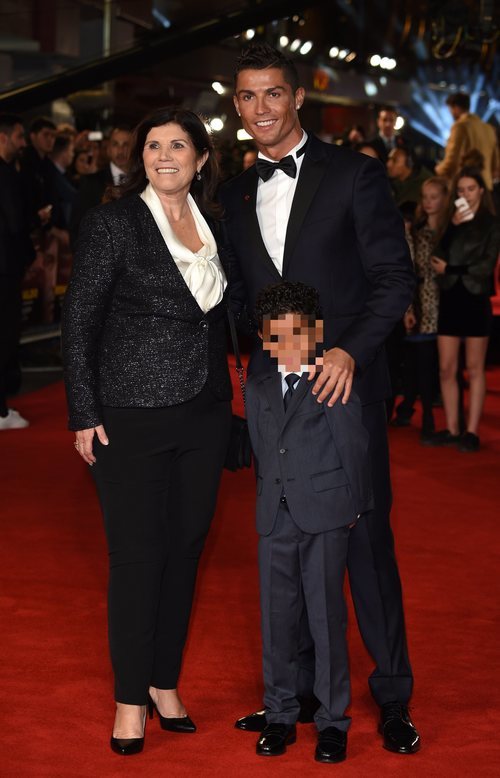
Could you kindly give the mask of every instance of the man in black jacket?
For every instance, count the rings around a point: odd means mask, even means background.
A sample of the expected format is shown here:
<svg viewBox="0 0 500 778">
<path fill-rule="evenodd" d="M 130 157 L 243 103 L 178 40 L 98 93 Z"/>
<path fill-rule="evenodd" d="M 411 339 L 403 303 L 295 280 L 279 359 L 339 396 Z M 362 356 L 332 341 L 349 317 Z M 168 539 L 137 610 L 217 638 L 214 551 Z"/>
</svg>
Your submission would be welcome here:
<svg viewBox="0 0 500 778">
<path fill-rule="evenodd" d="M 29 233 L 29 216 L 27 207 L 22 195 L 20 176 L 15 166 L 19 153 L 26 145 L 23 126 L 18 116 L 3 114 L 0 118 L 0 430 L 28 427 L 28 423 L 18 412 L 7 406 L 7 387 L 9 371 L 16 362 L 21 318 L 21 282 L 26 267 L 33 261 L 35 254 Z"/>
<path fill-rule="evenodd" d="M 383 166 L 370 157 L 324 143 L 301 129 L 298 114 L 305 98 L 293 63 L 264 43 L 245 51 L 237 65 L 234 104 L 246 131 L 253 136 L 260 154 L 256 164 L 221 188 L 221 197 L 226 213 L 227 231 L 232 257 L 231 277 L 233 304 L 236 312 L 246 307 L 251 314 L 259 289 L 282 280 L 305 282 L 319 291 L 324 321 L 324 370 L 311 386 L 319 401 L 346 403 L 353 385 L 363 406 L 363 422 L 370 435 L 370 451 L 375 507 L 353 530 L 349 541 L 348 564 L 351 590 L 362 637 L 377 666 L 369 679 L 371 691 L 381 709 L 380 726 L 386 749 L 409 754 L 419 749 L 419 737 L 407 713 L 413 680 L 407 652 L 400 581 L 389 520 L 391 497 L 385 407 L 390 388 L 383 343 L 412 300 L 414 277 L 401 218 L 394 205 Z M 312 652 L 302 651 L 300 695 L 311 699 L 314 662 Z M 265 726 L 265 711 L 238 720 L 236 727 L 257 731 Z M 266 355 L 257 347 L 251 358 L 250 372 L 267 370 Z M 310 711 L 302 709 L 302 720 L 311 720 Z M 305 621 L 303 645 L 307 644 Z"/>
</svg>

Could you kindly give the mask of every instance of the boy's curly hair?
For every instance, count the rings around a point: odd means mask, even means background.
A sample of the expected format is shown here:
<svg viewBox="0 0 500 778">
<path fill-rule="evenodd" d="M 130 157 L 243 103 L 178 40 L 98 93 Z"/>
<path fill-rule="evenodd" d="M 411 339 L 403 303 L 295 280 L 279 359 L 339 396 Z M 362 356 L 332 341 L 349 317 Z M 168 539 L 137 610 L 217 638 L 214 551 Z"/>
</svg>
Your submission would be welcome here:
<svg viewBox="0 0 500 778">
<path fill-rule="evenodd" d="M 321 314 L 319 294 L 316 289 L 300 282 L 287 282 L 265 286 L 258 294 L 255 305 L 255 316 L 261 329 L 264 318 L 276 319 L 280 314 L 294 313 L 309 316 L 313 318 L 320 318 Z"/>
</svg>

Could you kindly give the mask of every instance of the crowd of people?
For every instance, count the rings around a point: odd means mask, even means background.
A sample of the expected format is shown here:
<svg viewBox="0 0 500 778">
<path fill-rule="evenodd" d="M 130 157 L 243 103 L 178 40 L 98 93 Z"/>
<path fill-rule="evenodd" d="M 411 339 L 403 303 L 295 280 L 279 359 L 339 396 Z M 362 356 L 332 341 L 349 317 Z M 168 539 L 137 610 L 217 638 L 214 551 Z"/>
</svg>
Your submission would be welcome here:
<svg viewBox="0 0 500 778">
<path fill-rule="evenodd" d="M 245 130 L 254 138 L 257 154 L 245 161 L 243 172 L 220 185 L 213 141 L 197 114 L 177 107 L 160 108 L 141 121 L 132 136 L 128 128 L 114 127 L 97 171 L 92 136 L 81 138 L 43 118 L 31 124 L 28 149 L 19 117 L 0 116 L 0 174 L 2 178 L 2 276 L 9 277 L 18 328 L 21 279 L 35 246 L 48 230 L 64 229 L 76 245 L 73 272 L 64 303 L 63 348 L 69 419 L 76 451 L 91 470 L 102 508 L 109 553 L 109 639 L 115 682 L 116 711 L 110 744 L 113 751 L 127 757 L 143 750 L 147 710 L 157 713 L 163 730 L 192 734 L 196 728 L 177 689 L 198 564 L 209 529 L 231 429 L 231 388 L 226 355 L 226 320 L 228 306 L 238 324 L 250 330 L 255 344 L 249 362 L 248 423 L 255 452 L 263 649 L 264 708 L 238 719 L 237 729 L 258 732 L 257 756 L 281 756 L 297 739 L 296 721 L 316 723 L 316 762 L 335 763 L 347 758 L 350 688 L 342 588 L 347 567 L 358 626 L 375 666 L 368 683 L 379 710 L 379 728 L 386 750 L 409 755 L 420 749 L 420 736 L 407 710 L 414 683 L 407 645 L 401 585 L 390 524 L 391 499 L 386 404 L 391 391 L 384 348 L 399 321 L 406 333 L 403 400 L 396 408 L 396 422 L 409 421 L 417 394 L 423 401 L 422 442 L 478 451 L 478 428 L 485 391 L 484 362 L 492 315 L 489 297 L 500 240 L 489 191 L 497 174 L 496 150 L 468 144 L 466 113 L 445 156 L 446 171 L 424 171 L 394 128 L 396 113 L 387 107 L 378 112 L 378 136 L 364 146 L 359 127 L 347 134 L 354 151 L 323 142 L 302 128 L 298 116 L 306 96 L 293 63 L 267 44 L 254 44 L 244 51 L 236 64 L 234 106 Z M 465 340 L 470 399 L 466 430 L 460 430 L 457 376 L 460 341 Z M 435 369 L 438 358 L 447 430 L 434 431 Z M 0 430 L 28 424 L 6 404 L 6 380 L 0 405 Z M 1 378 L 15 351 L 2 330 Z M 81 143 L 87 158 L 68 176 Z M 470 137 L 479 138 L 475 117 Z"/>
</svg>

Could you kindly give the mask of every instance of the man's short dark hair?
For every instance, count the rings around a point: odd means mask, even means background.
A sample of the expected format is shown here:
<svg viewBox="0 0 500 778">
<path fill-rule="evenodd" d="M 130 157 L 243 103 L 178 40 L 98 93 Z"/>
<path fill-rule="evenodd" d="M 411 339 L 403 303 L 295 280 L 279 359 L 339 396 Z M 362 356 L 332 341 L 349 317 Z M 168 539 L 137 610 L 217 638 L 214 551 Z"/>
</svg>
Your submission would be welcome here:
<svg viewBox="0 0 500 778">
<path fill-rule="evenodd" d="M 0 116 L 0 132 L 10 135 L 14 129 L 15 126 L 19 124 L 22 126 L 22 119 L 17 115 L 13 114 L 1 113 Z"/>
<path fill-rule="evenodd" d="M 43 117 L 38 117 L 33 120 L 30 126 L 29 131 L 30 135 L 32 133 L 36 134 L 44 129 L 50 129 L 56 131 L 56 126 L 52 120 L 47 117 L 41 116 Z"/>
<path fill-rule="evenodd" d="M 387 105 L 385 105 L 380 106 L 377 110 L 377 118 L 379 117 L 382 112 L 389 112 L 397 115 L 397 110 L 394 106 L 385 104 Z"/>
<path fill-rule="evenodd" d="M 241 51 L 239 58 L 237 59 L 234 77 L 235 89 L 239 73 L 244 70 L 262 70 L 270 68 L 277 68 L 282 70 L 285 81 L 290 85 L 294 94 L 299 87 L 299 79 L 297 70 L 294 63 L 275 48 L 266 43 L 256 43 L 249 46 Z"/>
<path fill-rule="evenodd" d="M 321 314 L 319 294 L 316 289 L 300 282 L 283 282 L 278 284 L 271 285 L 263 288 L 257 296 L 255 306 L 255 314 L 260 328 L 262 328 L 263 319 L 276 319 L 280 315 L 292 313 L 309 316 L 313 319 L 319 318 Z"/>
<path fill-rule="evenodd" d="M 449 95 L 446 101 L 446 104 L 451 107 L 457 107 L 464 111 L 469 112 L 470 106 L 470 96 L 467 94 L 462 92 L 458 92 Z"/>
<path fill-rule="evenodd" d="M 65 134 L 61 134 L 56 136 L 52 153 L 53 156 L 57 156 L 66 150 L 74 141 L 73 137 L 69 135 Z"/>
</svg>

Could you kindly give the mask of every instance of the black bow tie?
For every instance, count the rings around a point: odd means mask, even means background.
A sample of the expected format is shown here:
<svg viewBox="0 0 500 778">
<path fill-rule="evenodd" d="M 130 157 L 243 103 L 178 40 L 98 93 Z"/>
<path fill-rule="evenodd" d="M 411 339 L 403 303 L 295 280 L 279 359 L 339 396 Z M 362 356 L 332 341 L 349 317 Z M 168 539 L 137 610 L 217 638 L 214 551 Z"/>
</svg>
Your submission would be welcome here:
<svg viewBox="0 0 500 778">
<path fill-rule="evenodd" d="M 295 178 L 297 173 L 297 168 L 295 160 L 291 155 L 288 155 L 278 162 L 274 163 L 261 158 L 256 159 L 256 170 L 259 177 L 264 181 L 269 180 L 277 169 L 280 169 L 292 178 Z"/>
</svg>

